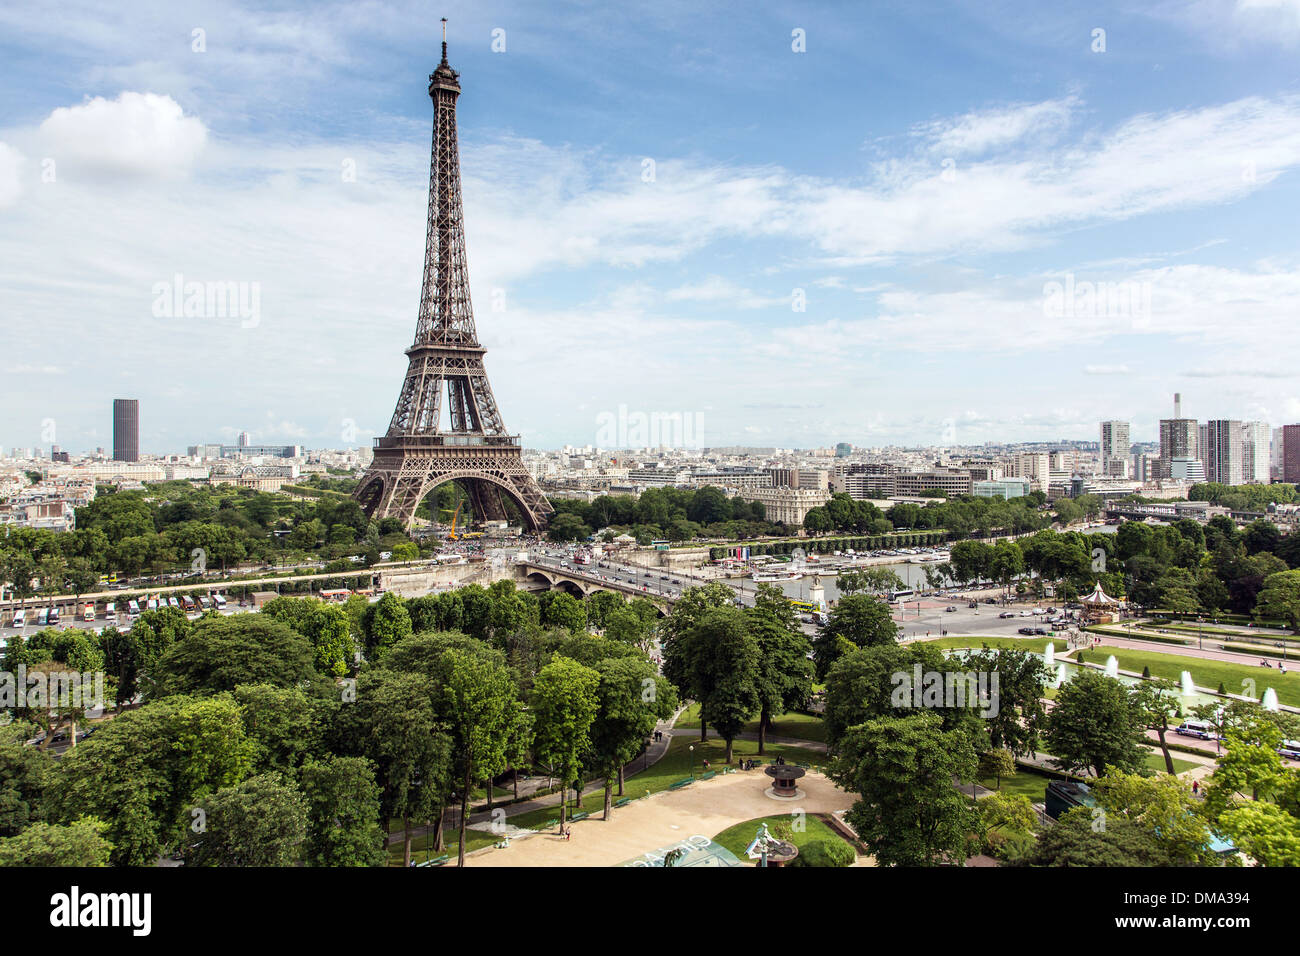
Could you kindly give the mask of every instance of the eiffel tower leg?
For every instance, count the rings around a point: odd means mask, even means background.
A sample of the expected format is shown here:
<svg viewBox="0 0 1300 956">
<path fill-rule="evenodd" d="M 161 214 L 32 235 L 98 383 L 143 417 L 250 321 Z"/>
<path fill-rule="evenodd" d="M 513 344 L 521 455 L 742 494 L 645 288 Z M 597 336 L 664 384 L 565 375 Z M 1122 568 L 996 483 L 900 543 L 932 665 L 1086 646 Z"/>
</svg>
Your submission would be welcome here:
<svg viewBox="0 0 1300 956">
<path fill-rule="evenodd" d="M 505 520 L 507 513 L 502 498 L 501 488 L 487 481 L 472 481 L 470 485 L 470 494 L 475 513 L 483 520 Z"/>
</svg>

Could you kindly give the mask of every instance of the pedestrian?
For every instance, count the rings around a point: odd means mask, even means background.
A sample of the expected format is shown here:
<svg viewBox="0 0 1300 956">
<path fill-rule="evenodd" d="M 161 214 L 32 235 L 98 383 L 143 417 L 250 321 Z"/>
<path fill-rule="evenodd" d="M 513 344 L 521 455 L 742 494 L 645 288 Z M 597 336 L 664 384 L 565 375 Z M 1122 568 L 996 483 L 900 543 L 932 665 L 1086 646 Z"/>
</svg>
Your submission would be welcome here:
<svg viewBox="0 0 1300 956">
<path fill-rule="evenodd" d="M 1193 783 L 1193 788 L 1192 786 L 1194 796 L 1199 794 L 1199 780 L 1194 780 Z"/>
</svg>

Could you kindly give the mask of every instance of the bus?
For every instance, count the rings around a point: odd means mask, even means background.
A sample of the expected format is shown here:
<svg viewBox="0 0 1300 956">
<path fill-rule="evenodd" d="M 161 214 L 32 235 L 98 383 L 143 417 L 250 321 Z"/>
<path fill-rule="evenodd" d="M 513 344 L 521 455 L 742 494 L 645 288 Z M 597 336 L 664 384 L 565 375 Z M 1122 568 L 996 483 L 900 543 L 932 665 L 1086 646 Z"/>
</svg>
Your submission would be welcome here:
<svg viewBox="0 0 1300 956">
<path fill-rule="evenodd" d="M 105 616 L 105 620 L 107 624 L 116 624 L 117 620 L 116 607 L 114 603 L 109 603 L 106 605 Z"/>
<path fill-rule="evenodd" d="M 89 602 L 84 605 L 83 612 L 83 622 L 94 622 L 96 617 L 95 603 Z"/>
<path fill-rule="evenodd" d="M 128 602 L 128 615 L 130 620 L 133 620 L 140 615 L 140 608 L 137 600 L 131 598 Z"/>
<path fill-rule="evenodd" d="M 899 589 L 890 591 L 890 603 L 896 603 L 910 600 L 916 597 L 916 592 L 912 589 Z"/>
<path fill-rule="evenodd" d="M 788 599 L 791 606 L 798 612 L 810 614 L 820 610 L 816 604 L 807 601 L 794 599 Z"/>
<path fill-rule="evenodd" d="M 225 610 L 227 604 L 227 600 L 224 595 L 218 593 L 213 596 L 213 601 L 217 610 L 221 611 Z"/>
<path fill-rule="evenodd" d="M 36 610 L 35 626 L 42 627 L 47 626 L 48 616 L 48 608 L 40 608 Z"/>
<path fill-rule="evenodd" d="M 320 592 L 320 599 L 329 603 L 345 603 L 352 593 L 350 589 L 325 589 Z"/>
<path fill-rule="evenodd" d="M 197 608 L 193 598 L 189 595 L 182 595 L 181 599 L 181 605 L 186 613 L 193 613 Z"/>
<path fill-rule="evenodd" d="M 57 607 L 51 607 L 49 611 L 48 620 L 48 624 L 51 626 L 57 626 L 60 621 L 60 616 Z"/>
</svg>

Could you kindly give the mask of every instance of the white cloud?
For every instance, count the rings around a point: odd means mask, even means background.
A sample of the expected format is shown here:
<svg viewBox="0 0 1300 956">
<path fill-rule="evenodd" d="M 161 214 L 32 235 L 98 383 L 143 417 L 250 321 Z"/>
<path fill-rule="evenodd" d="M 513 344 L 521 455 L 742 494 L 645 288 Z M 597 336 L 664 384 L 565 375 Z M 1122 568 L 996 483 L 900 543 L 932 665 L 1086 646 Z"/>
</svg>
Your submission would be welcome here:
<svg viewBox="0 0 1300 956">
<path fill-rule="evenodd" d="M 17 200 L 22 190 L 20 171 L 23 164 L 23 156 L 17 149 L 0 141 L 0 208 L 10 205 Z"/>
<path fill-rule="evenodd" d="M 198 118 L 184 116 L 182 109 L 170 96 L 124 91 L 114 101 L 97 96 L 80 105 L 55 109 L 40 125 L 39 134 L 42 146 L 55 161 L 58 168 L 75 170 L 75 174 L 98 174 L 151 177 L 180 177 L 188 172 L 205 146 L 208 130 Z"/>
<path fill-rule="evenodd" d="M 790 307 L 791 296 L 763 296 L 717 275 L 709 275 L 699 282 L 669 290 L 664 297 L 669 302 L 687 301 L 717 304 L 744 310 L 781 306 Z"/>
<path fill-rule="evenodd" d="M 928 141 L 930 151 L 940 156 L 965 156 L 984 153 L 992 149 L 1006 147 L 1032 138 L 1032 145 L 1042 146 L 1046 141 L 1053 140 L 1068 126 L 1073 113 L 1081 103 L 1076 96 L 973 112 L 954 118 L 934 121 L 914 128 L 914 134 Z"/>
</svg>

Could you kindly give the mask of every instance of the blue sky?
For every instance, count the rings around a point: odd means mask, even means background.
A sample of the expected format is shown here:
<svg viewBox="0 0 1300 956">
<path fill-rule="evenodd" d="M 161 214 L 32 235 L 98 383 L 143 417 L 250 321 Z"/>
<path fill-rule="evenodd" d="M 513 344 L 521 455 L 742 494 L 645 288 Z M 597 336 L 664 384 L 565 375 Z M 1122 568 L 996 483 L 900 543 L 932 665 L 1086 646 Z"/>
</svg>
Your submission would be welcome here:
<svg viewBox="0 0 1300 956">
<path fill-rule="evenodd" d="M 546 3 L 120 3 L 108 17 L 96 3 L 44 3 L 42 16 L 0 9 L 0 305 L 6 328 L 0 444 L 111 445 L 111 398 L 140 398 L 143 450 L 162 453 L 251 431 L 255 440 L 334 448 L 384 431 L 400 386 L 419 301 L 431 112 L 425 78 L 438 59 L 438 17 L 448 16 L 450 56 L 464 87 L 459 114 L 471 282 L 490 375 L 507 424 L 538 448 L 594 442 L 600 415 L 618 410 L 697 414 L 704 443 L 798 447 L 1095 438 L 1100 418 L 1130 418 L 1135 440 L 1151 440 L 1179 390 L 1186 415 L 1300 422 L 1297 213 L 1300 209 L 1300 0 L 1185 3 L 786 3 Z M 258 296 L 255 316 L 160 316 L 156 299 L 180 275 L 183 282 L 235 283 Z M 1066 284 L 1114 293 L 1051 306 L 1048 288 Z"/>
</svg>

